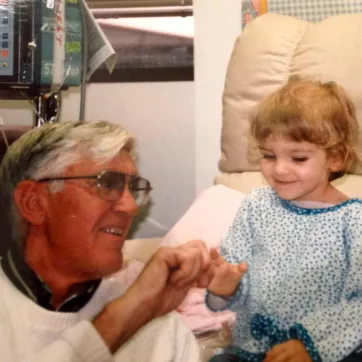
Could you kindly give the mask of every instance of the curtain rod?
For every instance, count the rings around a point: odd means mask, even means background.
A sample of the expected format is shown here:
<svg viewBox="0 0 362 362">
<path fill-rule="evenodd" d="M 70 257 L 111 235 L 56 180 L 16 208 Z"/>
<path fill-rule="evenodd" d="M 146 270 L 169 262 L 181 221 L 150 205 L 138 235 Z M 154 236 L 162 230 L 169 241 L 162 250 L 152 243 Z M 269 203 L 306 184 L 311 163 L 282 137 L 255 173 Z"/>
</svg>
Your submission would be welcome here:
<svg viewBox="0 0 362 362">
<path fill-rule="evenodd" d="M 134 8 L 141 7 L 139 8 L 152 7 L 160 7 L 189 6 L 193 6 L 193 0 L 86 0 L 89 7 L 93 9 L 125 8 Z"/>
<path fill-rule="evenodd" d="M 146 17 L 169 16 L 181 16 L 181 17 L 193 15 L 193 6 L 171 6 L 169 7 L 152 7 L 126 8 L 122 8 L 90 9 L 95 17 L 96 18 L 106 18 L 129 17 Z"/>
</svg>

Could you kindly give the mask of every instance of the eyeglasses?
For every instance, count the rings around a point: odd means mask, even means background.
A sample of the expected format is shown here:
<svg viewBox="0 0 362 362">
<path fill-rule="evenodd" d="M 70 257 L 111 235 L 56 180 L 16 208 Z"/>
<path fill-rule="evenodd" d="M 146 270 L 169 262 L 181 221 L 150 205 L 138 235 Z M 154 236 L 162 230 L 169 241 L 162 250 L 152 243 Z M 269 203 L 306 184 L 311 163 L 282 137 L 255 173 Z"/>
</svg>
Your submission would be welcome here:
<svg viewBox="0 0 362 362">
<path fill-rule="evenodd" d="M 99 197 L 107 201 L 118 201 L 122 196 L 127 185 L 130 193 L 138 206 L 144 205 L 148 200 L 149 194 L 152 189 L 150 182 L 147 180 L 138 176 L 130 175 L 115 171 L 108 171 L 106 170 L 97 175 L 81 176 L 58 177 L 50 178 L 44 178 L 36 181 L 41 182 L 47 182 L 65 180 L 88 179 L 93 179 L 97 180 L 97 192 Z"/>
</svg>

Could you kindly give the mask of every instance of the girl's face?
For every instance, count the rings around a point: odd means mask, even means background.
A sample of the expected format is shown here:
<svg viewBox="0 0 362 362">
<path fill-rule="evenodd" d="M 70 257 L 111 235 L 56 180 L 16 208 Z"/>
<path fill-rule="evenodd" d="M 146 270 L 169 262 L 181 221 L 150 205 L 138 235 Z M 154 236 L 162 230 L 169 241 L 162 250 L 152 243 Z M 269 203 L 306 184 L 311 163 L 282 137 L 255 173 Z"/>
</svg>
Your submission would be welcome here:
<svg viewBox="0 0 362 362">
<path fill-rule="evenodd" d="M 273 187 L 280 197 L 286 200 L 303 201 L 313 201 L 326 202 L 326 196 L 331 186 L 329 182 L 329 176 L 331 172 L 339 171 L 341 167 L 341 161 L 339 158 L 333 160 L 329 158 L 326 151 L 314 144 L 307 142 L 298 142 L 279 137 L 279 138 L 270 136 L 264 143 L 260 144 L 261 158 L 261 172 L 269 184 Z"/>
</svg>

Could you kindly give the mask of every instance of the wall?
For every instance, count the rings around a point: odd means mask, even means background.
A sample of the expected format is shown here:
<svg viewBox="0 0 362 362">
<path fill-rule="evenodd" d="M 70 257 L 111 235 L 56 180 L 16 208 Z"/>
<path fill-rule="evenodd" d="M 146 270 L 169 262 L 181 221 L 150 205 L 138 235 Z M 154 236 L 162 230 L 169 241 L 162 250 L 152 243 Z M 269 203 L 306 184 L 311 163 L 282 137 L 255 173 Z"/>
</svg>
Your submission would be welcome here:
<svg viewBox="0 0 362 362">
<path fill-rule="evenodd" d="M 220 156 L 220 142 L 222 118 L 222 95 L 227 67 L 236 37 L 241 33 L 241 0 L 194 0 L 195 34 L 195 121 L 196 143 L 196 194 L 211 185 L 218 172 L 218 163 Z"/>
</svg>

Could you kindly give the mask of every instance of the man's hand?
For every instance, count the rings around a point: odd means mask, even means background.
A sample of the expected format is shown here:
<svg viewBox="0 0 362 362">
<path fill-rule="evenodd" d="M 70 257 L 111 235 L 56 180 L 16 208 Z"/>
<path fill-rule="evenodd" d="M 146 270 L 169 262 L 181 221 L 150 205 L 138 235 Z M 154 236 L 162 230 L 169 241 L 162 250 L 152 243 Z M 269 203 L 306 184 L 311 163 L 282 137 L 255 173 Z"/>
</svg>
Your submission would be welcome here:
<svg viewBox="0 0 362 362">
<path fill-rule="evenodd" d="M 154 318 L 161 316 L 173 310 L 182 302 L 190 288 L 196 286 L 204 288 L 208 285 L 213 275 L 213 271 L 210 254 L 203 241 L 195 240 L 175 248 L 160 248 L 147 264 L 141 274 L 125 294 L 109 303 L 99 315 L 94 319 L 93 324 L 111 351 L 114 352 L 128 340 L 144 325 Z"/>
<path fill-rule="evenodd" d="M 239 284 L 241 279 L 247 270 L 247 263 L 241 263 L 237 265 L 228 263 L 220 254 L 216 249 L 211 249 L 210 254 L 212 259 L 213 265 L 213 273 L 214 275 L 207 288 L 211 292 L 216 295 L 229 297 L 234 294 Z"/>
<path fill-rule="evenodd" d="M 264 362 L 313 362 L 307 350 L 302 342 L 298 340 L 290 340 L 290 341 L 277 345 L 270 350 L 267 354 L 267 356 Z"/>
<path fill-rule="evenodd" d="M 149 312 L 152 317 L 156 317 L 165 314 L 178 307 L 185 297 L 191 287 L 196 287 L 205 288 L 209 283 L 213 275 L 213 266 L 211 260 L 210 254 L 203 241 L 195 240 L 182 245 L 176 248 L 160 248 L 151 259 L 139 277 L 127 292 L 135 295 Z"/>
</svg>

